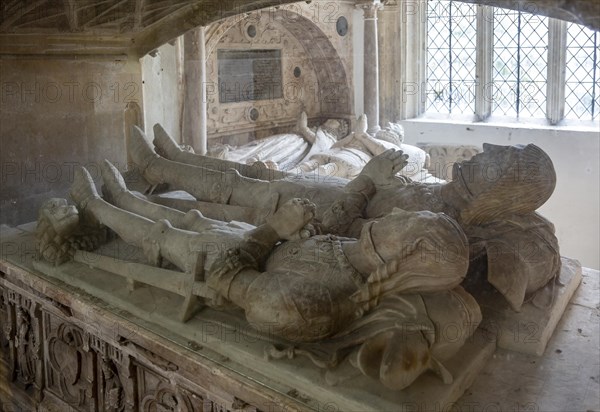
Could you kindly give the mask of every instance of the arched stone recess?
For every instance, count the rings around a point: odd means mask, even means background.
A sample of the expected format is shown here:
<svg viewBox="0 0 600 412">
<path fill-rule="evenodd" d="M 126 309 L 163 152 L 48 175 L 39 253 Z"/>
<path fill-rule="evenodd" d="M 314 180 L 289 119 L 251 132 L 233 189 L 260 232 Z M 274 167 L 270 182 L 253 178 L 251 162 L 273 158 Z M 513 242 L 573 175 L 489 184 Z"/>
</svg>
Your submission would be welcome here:
<svg viewBox="0 0 600 412">
<path fill-rule="evenodd" d="M 333 117 L 350 118 L 353 114 L 353 104 L 352 79 L 344 62 L 330 39 L 333 35 L 325 31 L 335 32 L 334 24 L 321 28 L 311 20 L 295 10 L 282 8 L 260 11 L 228 18 L 206 27 L 208 126 L 209 139 L 238 134 L 242 139 L 224 140 L 235 144 L 287 130 L 293 126 L 301 111 L 306 111 L 310 119 L 317 120 Z M 218 50 L 281 50 L 281 72 L 282 96 L 261 100 L 232 102 L 226 103 L 220 101 L 219 95 Z"/>
<path fill-rule="evenodd" d="M 275 14 L 275 20 L 281 22 L 298 40 L 302 44 L 309 55 L 318 75 L 322 114 L 329 116 L 340 115 L 348 115 L 352 113 L 351 89 L 344 65 L 335 48 L 324 32 L 309 19 L 294 12 L 283 10 Z"/>
</svg>

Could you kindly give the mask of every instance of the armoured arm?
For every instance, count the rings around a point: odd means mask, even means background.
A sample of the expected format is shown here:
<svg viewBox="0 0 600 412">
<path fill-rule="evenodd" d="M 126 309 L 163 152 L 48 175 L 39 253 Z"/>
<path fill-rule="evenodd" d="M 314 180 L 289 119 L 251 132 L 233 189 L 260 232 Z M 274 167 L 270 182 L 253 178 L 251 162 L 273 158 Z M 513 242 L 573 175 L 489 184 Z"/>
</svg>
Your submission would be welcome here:
<svg viewBox="0 0 600 412">
<path fill-rule="evenodd" d="M 368 177 L 359 175 L 359 176 L 346 185 L 344 192 L 332 205 L 324 214 L 322 223 L 326 232 L 333 233 L 344 236 L 353 237 L 357 237 L 365 221 L 363 218 L 365 210 L 371 198 L 376 192 L 374 184 Z"/>
<path fill-rule="evenodd" d="M 248 231 L 238 246 L 224 251 L 223 255 L 212 264 L 207 277 L 207 283 L 224 298 L 232 301 L 243 308 L 243 296 L 248 283 L 260 274 L 259 269 L 273 251 L 277 243 L 281 240 L 289 240 L 300 237 L 302 232 L 306 226 L 313 218 L 315 214 L 315 205 L 306 199 L 294 198 L 282 205 L 273 215 L 268 218 L 266 223 Z M 236 278 L 236 285 L 232 291 L 232 284 Z"/>
<path fill-rule="evenodd" d="M 391 143 L 378 139 L 372 137 L 366 133 L 357 133 L 356 138 L 368 149 L 372 156 L 377 156 L 383 153 L 387 150 L 392 149 L 399 149 L 399 147 Z"/>
<path fill-rule="evenodd" d="M 315 217 L 315 205 L 306 199 L 293 198 L 280 207 L 272 216 L 268 217 L 266 223 L 246 232 L 244 240 L 240 245 L 240 249 L 248 253 L 256 259 L 259 264 L 265 261 L 277 243 L 281 240 L 290 240 L 308 236 L 306 226 Z"/>
<path fill-rule="evenodd" d="M 349 237 L 358 237 L 365 221 L 364 216 L 364 211 L 379 188 L 384 188 L 401 181 L 393 176 L 406 165 L 407 156 L 400 151 L 390 149 L 370 161 L 363 169 L 359 176 L 346 185 L 345 192 L 324 214 L 323 225 L 327 231 Z"/>
</svg>

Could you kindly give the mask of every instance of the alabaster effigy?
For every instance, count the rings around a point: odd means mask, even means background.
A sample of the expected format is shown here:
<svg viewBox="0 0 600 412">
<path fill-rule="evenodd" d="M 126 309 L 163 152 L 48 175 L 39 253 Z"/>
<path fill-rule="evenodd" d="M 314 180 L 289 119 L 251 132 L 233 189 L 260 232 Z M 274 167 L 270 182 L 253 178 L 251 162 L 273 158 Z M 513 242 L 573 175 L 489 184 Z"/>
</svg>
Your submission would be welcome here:
<svg viewBox="0 0 600 412">
<path fill-rule="evenodd" d="M 510 312 L 519 312 L 526 302 L 544 300 L 538 296 L 558 279 L 561 263 L 553 225 L 534 211 L 550 197 L 557 179 L 549 157 L 535 145 L 509 147 L 489 145 L 471 159 L 454 165 L 452 182 L 431 184 L 415 182 L 399 173 L 407 164 L 409 156 L 392 147 L 368 161 L 354 179 L 315 179 L 302 174 L 271 175 L 268 181 L 255 174 L 267 168 L 237 164 L 236 170 L 226 170 L 233 162 L 201 156 L 181 150 L 158 124 L 155 128 L 155 150 L 140 129 L 134 128 L 128 151 L 150 190 L 165 186 L 186 192 L 192 200 L 169 203 L 163 195 L 129 191 L 121 174 L 107 160 L 102 166 L 102 197 L 84 167 L 77 170 L 71 192 L 75 207 L 60 199 L 51 199 L 41 208 L 38 224 L 38 245 L 41 257 L 59 269 L 62 263 L 73 261 L 126 278 L 132 288 L 143 284 L 181 296 L 178 319 L 184 323 L 208 310 L 239 314 L 261 337 L 271 358 L 307 358 L 316 366 L 334 374 L 361 374 L 389 390 L 405 390 L 427 371 L 435 373 L 442 383 L 452 383 L 453 377 L 446 365 L 468 342 L 482 320 L 481 308 L 470 292 L 477 294 L 482 281 L 494 289 Z M 115 237 L 141 251 L 145 260 L 133 262 L 101 254 L 102 244 Z M 535 245 L 536 257 L 513 254 L 515 244 Z M 441 331 L 460 325 L 459 337 Z"/>
<path fill-rule="evenodd" d="M 348 134 L 348 121 L 343 119 L 329 119 L 315 129 L 309 128 L 306 113 L 302 112 L 294 129 L 289 133 L 280 134 L 254 141 L 239 147 L 216 144 L 210 148 L 208 155 L 225 161 L 210 166 L 225 171 L 222 166 L 239 169 L 243 175 L 267 180 L 281 179 L 286 177 L 299 176 L 314 179 L 340 178 L 351 179 L 355 178 L 370 159 L 390 149 L 402 150 L 408 157 L 406 165 L 398 174 L 420 182 L 434 183 L 443 181 L 432 176 L 427 169 L 429 159 L 427 153 L 420 148 L 403 143 L 404 133 L 402 125 L 391 123 L 373 136 L 367 133 L 367 117 L 363 114 L 357 119 L 355 129 Z M 157 153 L 170 160 L 207 167 L 205 156 L 196 157 L 190 147 L 181 147 L 157 124 L 154 128 L 154 143 Z"/>
<path fill-rule="evenodd" d="M 550 158 L 536 145 L 497 146 L 485 143 L 483 152 L 466 161 L 454 164 L 452 180 L 445 184 L 427 184 L 414 182 L 397 175 L 400 168 L 390 158 L 393 149 L 371 160 L 356 178 L 349 182 L 344 179 L 331 179 L 324 181 L 289 177 L 268 182 L 246 178 L 244 169 L 222 173 L 206 173 L 208 169 L 215 170 L 218 161 L 195 155 L 194 163 L 184 164 L 186 159 L 178 158 L 177 163 L 157 155 L 138 131 L 139 138 L 132 141 L 139 144 L 132 150 L 137 157 L 136 162 L 148 181 L 154 183 L 168 183 L 173 187 L 184 190 L 200 201 L 274 212 L 278 205 L 294 197 L 308 198 L 317 205 L 316 217 L 324 232 L 357 237 L 366 221 L 386 216 L 396 207 L 408 211 L 427 210 L 452 217 L 470 239 L 471 261 L 485 261 L 487 278 L 505 297 L 513 309 L 518 311 L 526 299 L 556 276 L 560 269 L 560 255 L 553 225 L 535 212 L 552 194 L 556 181 L 556 175 Z M 535 248 L 535 255 L 515 254 L 511 245 L 520 243 Z M 249 221 L 242 213 L 236 220 Z M 473 265 L 472 270 L 482 272 Z"/>
</svg>

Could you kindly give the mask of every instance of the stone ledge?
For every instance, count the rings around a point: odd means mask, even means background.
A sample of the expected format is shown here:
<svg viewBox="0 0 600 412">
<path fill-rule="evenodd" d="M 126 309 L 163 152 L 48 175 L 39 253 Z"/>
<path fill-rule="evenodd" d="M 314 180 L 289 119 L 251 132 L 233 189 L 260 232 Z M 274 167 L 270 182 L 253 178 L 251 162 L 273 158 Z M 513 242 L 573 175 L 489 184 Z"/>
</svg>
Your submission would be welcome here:
<svg viewBox="0 0 600 412">
<path fill-rule="evenodd" d="M 265 357 L 266 341 L 261 340 L 238 312 L 219 312 L 206 308 L 185 324 L 177 319 L 182 298 L 174 294 L 148 286 L 142 286 L 130 292 L 126 280 L 116 275 L 73 262 L 56 267 L 38 262 L 34 267 L 45 274 L 41 277 L 59 280 L 82 291 L 79 297 L 92 302 L 100 298 L 109 310 L 180 346 L 182 351 L 191 350 L 250 378 L 281 394 L 285 398 L 289 398 L 290 405 L 298 401 L 315 410 L 326 408 L 343 411 L 404 410 L 444 408 L 458 400 L 475 379 L 495 351 L 497 343 L 484 331 L 477 331 L 457 355 L 444 364 L 454 377 L 454 383 L 446 385 L 432 372 L 425 373 L 410 387 L 402 391 L 387 390 L 378 383 L 357 373 L 356 369 L 349 367 L 351 373 L 334 385 L 329 384 L 331 375 L 313 365 L 308 359 L 301 358 L 266 361 Z M 114 250 L 124 251 L 115 245 Z"/>
<path fill-rule="evenodd" d="M 549 308 L 538 308 L 531 302 L 523 305 L 521 312 L 514 312 L 508 305 L 501 294 L 491 289 L 483 289 L 479 291 L 470 291 L 480 305 L 483 316 L 482 328 L 497 336 L 498 346 L 500 348 L 533 355 L 542 356 L 558 322 L 562 317 L 567 305 L 573 296 L 582 279 L 582 269 L 579 261 L 562 256 L 561 260 L 562 266 L 558 282 L 546 286 L 547 290 L 543 292 L 553 297 Z"/>
<path fill-rule="evenodd" d="M 178 310 L 182 298 L 171 293 L 147 286 L 142 286 L 128 293 L 126 281 L 118 276 L 76 263 L 69 263 L 56 268 L 43 264 L 36 264 L 36 268 L 48 275 L 59 279 L 107 302 L 113 307 L 123 310 L 142 320 L 152 331 L 186 347 L 200 347 L 202 352 L 237 369 L 242 365 L 258 380 L 290 396 L 299 398 L 317 410 L 326 407 L 342 411 L 412 410 L 416 407 L 427 410 L 446 407 L 456 401 L 473 382 L 496 348 L 495 340 L 483 331 L 478 331 L 453 359 L 445 363 L 454 378 L 454 382 L 446 386 L 437 376 L 429 372 L 420 377 L 411 387 L 399 392 L 387 390 L 378 383 L 356 373 L 352 367 L 350 376 L 335 386 L 327 384 L 326 373 L 310 363 L 307 359 L 265 361 L 265 349 L 269 343 L 260 340 L 241 316 L 235 313 L 226 313 L 205 309 L 185 324 L 178 321 Z"/>
</svg>

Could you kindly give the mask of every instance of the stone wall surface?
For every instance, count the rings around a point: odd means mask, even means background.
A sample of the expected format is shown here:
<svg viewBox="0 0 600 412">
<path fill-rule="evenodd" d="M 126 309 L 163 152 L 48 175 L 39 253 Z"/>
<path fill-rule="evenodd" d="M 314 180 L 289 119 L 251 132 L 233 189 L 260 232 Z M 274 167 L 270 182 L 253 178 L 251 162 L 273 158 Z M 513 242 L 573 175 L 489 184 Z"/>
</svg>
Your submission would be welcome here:
<svg viewBox="0 0 600 412">
<path fill-rule="evenodd" d="M 145 131 L 149 138 L 153 140 L 153 133 L 152 126 L 157 123 L 161 124 L 165 129 L 177 142 L 181 142 L 183 103 L 183 82 L 181 70 L 182 62 L 179 56 L 183 53 L 181 45 L 184 38 L 180 38 L 172 44 L 167 43 L 163 45 L 152 55 L 147 55 L 140 59 L 142 67 L 142 85 L 144 105 L 144 124 L 148 126 Z"/>
<path fill-rule="evenodd" d="M 106 158 L 117 163 L 122 170 L 126 165 L 124 130 L 124 111 L 128 102 L 135 101 L 141 105 L 141 70 L 138 62 L 103 60 L 83 60 L 30 58 L 24 59 L 0 59 L 1 94 L 0 99 L 0 181 L 2 189 L 0 193 L 0 223 L 15 224 L 35 220 L 39 206 L 45 199 L 58 196 L 65 197 L 71 182 L 75 164 L 84 164 L 99 177 L 99 169 L 94 165 Z"/>
<path fill-rule="evenodd" d="M 356 27 L 353 17 L 358 12 L 352 1 L 315 1 L 308 4 L 303 2 L 278 8 L 269 8 L 245 15 L 230 17 L 206 26 L 206 52 L 208 119 L 208 139 L 232 145 L 240 145 L 252 140 L 291 131 L 301 111 L 307 112 L 311 125 L 330 117 L 353 118 L 355 114 L 355 32 L 362 33 L 362 27 Z M 281 50 L 281 78 L 273 77 L 273 81 L 281 82 L 282 96 L 273 96 L 263 100 L 230 102 L 221 102 L 219 95 L 221 86 L 218 74 L 218 50 Z M 158 48 L 156 52 L 142 58 L 146 125 L 152 126 L 156 121 L 161 123 L 178 142 L 187 142 L 181 133 L 181 116 L 182 94 L 180 88 L 181 77 L 181 47 L 180 39 Z M 337 24 L 340 18 L 345 18 L 347 31 L 339 34 Z M 241 84 L 237 93 L 242 97 L 246 91 Z M 251 115 L 252 109 L 256 109 L 257 119 L 253 120 Z M 149 127 L 147 132 L 152 135 Z"/>
<path fill-rule="evenodd" d="M 208 128 L 209 138 L 228 136 L 231 143 L 233 133 L 241 136 L 232 142 L 238 144 L 253 138 L 271 135 L 283 126 L 291 129 L 302 110 L 308 113 L 309 118 L 350 117 L 353 113 L 353 54 L 352 39 L 354 28 L 351 22 L 354 5 L 347 2 L 334 2 L 316 1 L 309 4 L 300 3 L 276 9 L 271 8 L 252 13 L 243 18 L 233 17 L 209 26 L 207 30 L 207 74 Z M 273 81 L 281 82 L 283 95 L 264 100 L 223 103 L 219 97 L 220 83 L 218 72 L 218 50 L 273 50 L 281 50 L 281 80 L 274 76 Z M 337 32 L 337 21 L 342 17 L 348 22 L 347 31 L 343 35 Z M 257 109 L 258 118 L 253 121 L 249 114 L 252 109 Z M 248 34 L 249 29 L 256 31 L 254 37 Z M 242 95 L 245 88 L 241 85 Z"/>
</svg>

